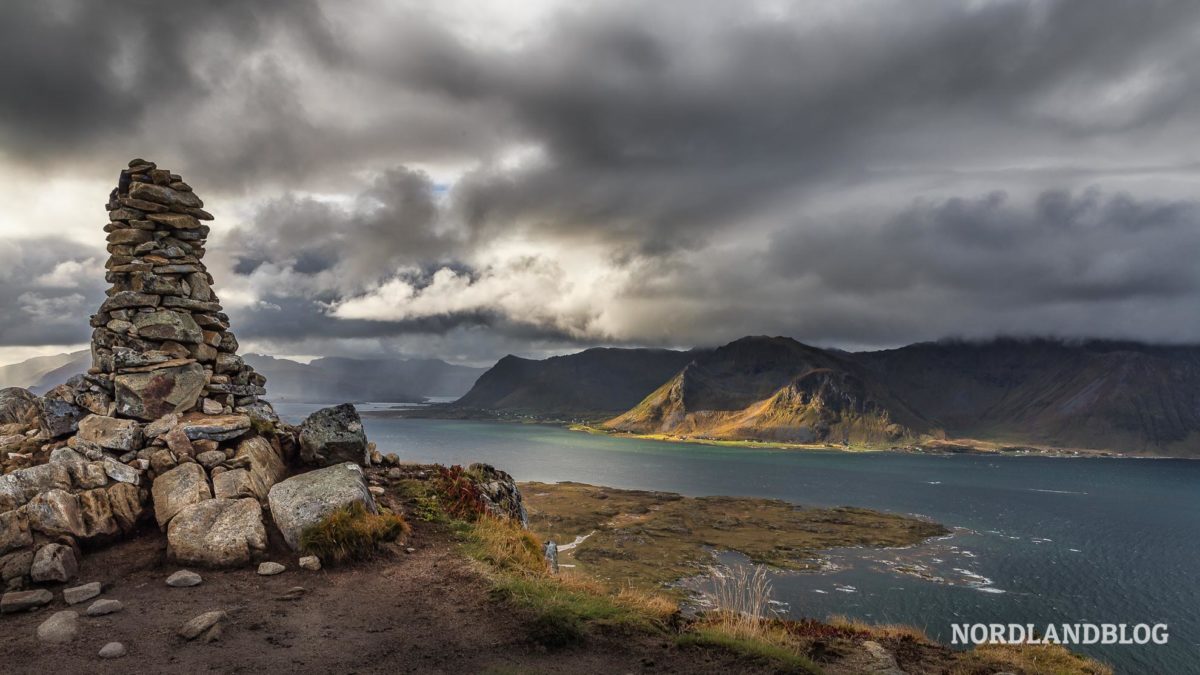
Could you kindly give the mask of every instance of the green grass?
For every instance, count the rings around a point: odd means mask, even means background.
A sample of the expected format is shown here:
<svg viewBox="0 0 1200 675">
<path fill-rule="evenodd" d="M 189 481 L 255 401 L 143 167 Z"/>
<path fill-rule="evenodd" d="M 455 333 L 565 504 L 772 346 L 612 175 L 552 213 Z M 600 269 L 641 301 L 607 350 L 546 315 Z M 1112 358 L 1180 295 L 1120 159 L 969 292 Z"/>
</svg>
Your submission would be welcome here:
<svg viewBox="0 0 1200 675">
<path fill-rule="evenodd" d="M 814 662 L 790 649 L 758 639 L 734 636 L 711 627 L 698 627 L 677 636 L 676 642 L 681 646 L 698 646 L 724 649 L 742 656 L 766 661 L 783 666 L 785 672 L 819 675 L 823 672 Z"/>
<path fill-rule="evenodd" d="M 555 578 L 500 578 L 494 586 L 493 593 L 497 599 L 528 612 L 530 617 L 528 623 L 531 640 L 550 648 L 561 648 L 585 642 L 590 630 L 630 633 L 663 633 L 666 629 L 654 616 L 622 603 L 612 597 L 598 594 L 591 587 L 580 589 Z"/>
<path fill-rule="evenodd" d="M 333 564 L 368 559 L 376 555 L 384 543 L 394 541 L 410 531 L 410 527 L 401 516 L 387 512 L 375 514 L 369 512 L 360 501 L 347 506 L 337 509 L 321 521 L 303 531 L 300 540 L 300 548 L 304 553 L 318 556 L 323 563 Z"/>
</svg>

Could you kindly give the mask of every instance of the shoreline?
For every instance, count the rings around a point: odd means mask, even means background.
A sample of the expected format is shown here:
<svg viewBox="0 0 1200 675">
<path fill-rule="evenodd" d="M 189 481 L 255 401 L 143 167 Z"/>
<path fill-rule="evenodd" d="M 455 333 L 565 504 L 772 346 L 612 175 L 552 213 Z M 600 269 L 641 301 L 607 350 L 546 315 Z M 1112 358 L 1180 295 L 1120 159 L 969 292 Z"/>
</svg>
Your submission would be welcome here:
<svg viewBox="0 0 1200 675">
<path fill-rule="evenodd" d="M 964 455 L 994 457 L 1036 457 L 1072 459 L 1200 460 L 1200 457 L 1169 455 L 1134 454 L 1110 450 L 1082 448 L 1060 448 L 967 439 L 936 440 L 925 447 L 881 447 L 791 443 L 780 441 L 713 439 L 654 434 L 643 434 L 603 429 L 590 422 L 517 413 L 476 410 L 454 410 L 452 414 L 446 414 L 445 403 L 430 406 L 399 407 L 383 410 L 361 411 L 361 417 L 380 419 L 417 419 L 527 424 L 562 428 L 569 431 L 616 438 L 737 448 L 810 452 L 835 452 L 851 454 L 887 453 L 938 456 Z"/>
</svg>

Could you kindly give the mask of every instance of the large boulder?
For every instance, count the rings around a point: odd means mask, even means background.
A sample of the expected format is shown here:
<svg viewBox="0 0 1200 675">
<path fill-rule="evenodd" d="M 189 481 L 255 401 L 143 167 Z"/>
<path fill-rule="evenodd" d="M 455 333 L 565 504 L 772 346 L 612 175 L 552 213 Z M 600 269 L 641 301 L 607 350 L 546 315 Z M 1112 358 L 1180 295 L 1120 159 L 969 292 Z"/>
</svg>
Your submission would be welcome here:
<svg viewBox="0 0 1200 675">
<path fill-rule="evenodd" d="M 39 400 L 37 396 L 24 389 L 16 387 L 0 389 L 0 425 L 17 424 L 30 425 L 37 421 L 41 411 Z"/>
<path fill-rule="evenodd" d="M 352 404 L 344 404 L 315 411 L 300 425 L 298 437 L 302 462 L 323 466 L 328 466 L 343 462 L 351 462 L 364 466 L 369 465 L 369 454 L 367 438 L 359 414 Z"/>
<path fill-rule="evenodd" d="M 207 382 L 206 370 L 196 362 L 183 365 L 163 368 L 147 372 L 123 373 L 114 377 L 117 411 L 121 415 L 149 421 L 174 413 L 187 411 L 195 406 Z"/>
<path fill-rule="evenodd" d="M 84 440 L 104 448 L 121 452 L 127 452 L 140 449 L 142 445 L 142 438 L 141 425 L 134 420 L 117 418 L 92 414 L 86 417 L 78 423 L 78 436 Z"/>
<path fill-rule="evenodd" d="M 239 566 L 247 564 L 256 553 L 265 551 L 267 543 L 265 528 L 262 521 L 262 508 L 256 499 L 212 499 L 187 507 L 172 519 L 168 528 L 168 556 L 179 563 L 215 567 Z"/>
<path fill-rule="evenodd" d="M 212 495 L 205 471 L 199 464 L 189 462 L 180 465 L 156 478 L 152 487 L 152 492 L 155 515 L 160 528 L 166 528 L 168 524 L 176 515 L 189 506 L 211 499 Z"/>
<path fill-rule="evenodd" d="M 287 468 L 281 455 L 266 439 L 257 436 L 245 440 L 240 443 L 234 459 L 234 463 L 242 463 L 248 472 L 248 477 L 253 494 L 261 501 L 265 501 L 271 488 L 286 476 Z"/>
<path fill-rule="evenodd" d="M 88 532 L 83 520 L 78 496 L 64 490 L 53 489 L 36 495 L 25 507 L 31 529 L 52 537 L 64 535 L 83 538 Z"/>
<path fill-rule="evenodd" d="M 56 438 L 73 433 L 78 429 L 79 423 L 89 412 L 72 403 L 55 398 L 44 398 L 41 403 L 42 409 L 40 428 L 47 438 Z"/>
<path fill-rule="evenodd" d="M 376 506 L 363 476 L 362 469 L 356 464 L 347 462 L 298 475 L 276 484 L 269 491 L 268 500 L 273 519 L 288 545 L 295 551 L 299 548 L 300 539 L 304 529 L 316 524 L 338 508 L 361 502 L 371 512 L 376 512 Z"/>
</svg>

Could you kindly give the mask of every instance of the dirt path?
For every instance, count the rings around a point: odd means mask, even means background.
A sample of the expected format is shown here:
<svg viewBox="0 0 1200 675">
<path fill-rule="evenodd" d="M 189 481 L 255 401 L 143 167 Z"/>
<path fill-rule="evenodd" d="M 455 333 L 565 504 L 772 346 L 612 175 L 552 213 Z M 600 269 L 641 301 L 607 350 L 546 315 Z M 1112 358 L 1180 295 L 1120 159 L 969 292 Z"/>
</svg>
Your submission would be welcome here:
<svg viewBox="0 0 1200 675">
<path fill-rule="evenodd" d="M 106 590 L 101 597 L 120 600 L 126 609 L 113 615 L 92 618 L 83 613 L 90 602 L 68 608 L 80 612 L 80 635 L 73 643 L 60 646 L 39 644 L 35 628 L 53 612 L 67 609 L 58 591 L 53 604 L 34 613 L 0 616 L 0 669 L 7 673 L 70 672 L 113 673 L 376 673 L 567 672 L 622 673 L 629 672 L 704 673 L 753 672 L 757 667 L 715 650 L 676 647 L 669 638 L 616 636 L 596 638 L 581 647 L 551 653 L 529 642 L 522 620 L 490 598 L 488 582 L 462 557 L 444 531 L 420 525 L 408 543 L 417 551 L 355 567 L 311 573 L 297 568 L 294 557 L 275 545 L 269 558 L 287 564 L 289 571 L 274 577 L 259 577 L 253 569 L 218 571 L 197 569 L 205 583 L 193 588 L 167 588 L 165 578 L 179 568 L 164 563 L 165 537 L 154 532 L 83 557 L 78 583 L 101 580 Z M 221 640 L 211 644 L 183 641 L 175 633 L 190 618 L 214 609 L 230 614 Z M 102 661 L 96 653 L 109 640 L 125 643 L 129 655 L 113 661 Z M 296 602 L 275 599 L 297 585 L 308 591 Z"/>
</svg>

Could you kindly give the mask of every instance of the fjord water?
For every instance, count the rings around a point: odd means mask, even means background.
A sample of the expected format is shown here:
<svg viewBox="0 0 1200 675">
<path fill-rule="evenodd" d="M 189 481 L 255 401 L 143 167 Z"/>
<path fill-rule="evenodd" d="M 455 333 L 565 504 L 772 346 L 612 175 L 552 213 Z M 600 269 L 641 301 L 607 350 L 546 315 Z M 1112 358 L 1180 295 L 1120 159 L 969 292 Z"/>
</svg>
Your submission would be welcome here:
<svg viewBox="0 0 1200 675">
<path fill-rule="evenodd" d="M 365 418 L 368 435 L 384 452 L 396 452 L 406 461 L 453 463 L 489 462 L 523 481 L 574 481 L 625 488 L 663 490 L 686 494 L 770 497 L 813 506 L 851 505 L 926 516 L 956 530 L 954 536 L 902 551 L 832 551 L 833 572 L 816 574 L 783 573 L 773 576 L 774 595 L 793 615 L 823 617 L 836 613 L 871 621 L 913 624 L 948 642 L 952 623 L 1157 623 L 1170 625 L 1168 645 L 1073 647 L 1110 663 L 1121 673 L 1200 673 L 1200 462 L 1181 460 L 1081 459 L 820 452 L 733 448 L 596 436 L 548 426 L 513 423 Z M 318 406 L 280 405 L 280 413 L 294 423 Z M 916 569 L 937 582 L 905 573 Z"/>
</svg>

